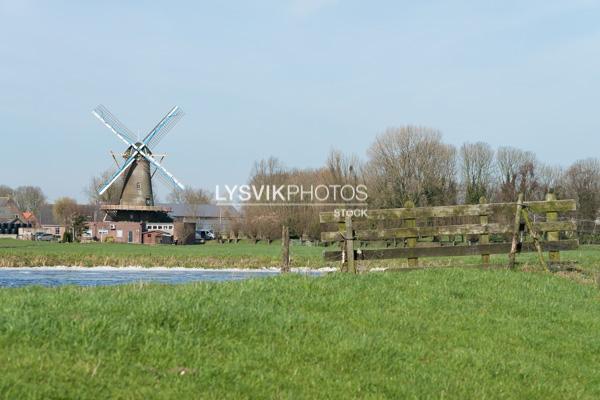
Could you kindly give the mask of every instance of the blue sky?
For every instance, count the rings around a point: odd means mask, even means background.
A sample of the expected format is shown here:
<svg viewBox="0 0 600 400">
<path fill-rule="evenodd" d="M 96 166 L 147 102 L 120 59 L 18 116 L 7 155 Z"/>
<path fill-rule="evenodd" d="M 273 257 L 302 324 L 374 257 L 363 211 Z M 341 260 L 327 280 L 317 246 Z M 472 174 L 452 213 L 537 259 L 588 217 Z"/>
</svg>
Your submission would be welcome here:
<svg viewBox="0 0 600 400">
<path fill-rule="evenodd" d="M 491 2 L 459 1 L 375 1 L 315 0 L 224 2 L 155 2 L 152 6 L 140 1 L 0 1 L 0 111 L 2 118 L 0 183 L 15 186 L 25 184 L 40 185 L 51 200 L 64 194 L 84 201 L 83 188 L 92 176 L 111 166 L 110 150 L 123 150 L 118 139 L 92 116 L 91 109 L 103 103 L 132 130 L 143 135 L 174 105 L 181 106 L 187 114 L 154 151 L 170 154 L 163 164 L 185 184 L 213 189 L 217 185 L 245 183 L 254 160 L 274 155 L 293 167 L 321 166 L 332 146 L 363 157 L 374 136 L 388 127 L 414 123 L 440 129 L 446 141 L 457 146 L 466 141 L 486 141 L 495 146 L 512 145 L 536 152 L 541 160 L 566 165 L 579 158 L 597 156 L 600 143 L 600 8 L 598 1 L 513 1 Z"/>
</svg>

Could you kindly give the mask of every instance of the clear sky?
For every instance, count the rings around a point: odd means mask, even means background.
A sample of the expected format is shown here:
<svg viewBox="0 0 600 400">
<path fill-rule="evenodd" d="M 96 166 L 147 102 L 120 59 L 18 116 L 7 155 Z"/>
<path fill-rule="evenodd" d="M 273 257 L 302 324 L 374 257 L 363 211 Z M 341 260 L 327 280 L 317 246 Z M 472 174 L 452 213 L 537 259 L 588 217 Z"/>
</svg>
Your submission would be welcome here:
<svg viewBox="0 0 600 400">
<path fill-rule="evenodd" d="M 92 176 L 112 166 L 109 150 L 124 150 L 117 138 L 90 114 L 95 105 L 104 104 L 133 131 L 144 135 L 174 104 L 182 107 L 187 114 L 154 151 L 170 154 L 163 164 L 185 184 L 212 189 L 217 185 L 245 183 L 254 160 L 274 155 L 293 168 L 321 166 L 332 146 L 363 157 L 374 136 L 389 127 L 412 123 L 441 129 L 445 140 L 458 146 L 464 141 L 486 141 L 494 146 L 512 145 L 536 152 L 541 160 L 567 165 L 574 160 L 598 155 L 600 147 L 600 7 L 597 1 L 377 1 L 311 0 L 184 2 L 100 1 L 66 1 L 0 0 L 0 114 L 2 118 L 0 183 L 16 186 L 25 184 L 40 185 L 51 200 L 65 194 L 84 201 L 83 188 Z"/>
</svg>

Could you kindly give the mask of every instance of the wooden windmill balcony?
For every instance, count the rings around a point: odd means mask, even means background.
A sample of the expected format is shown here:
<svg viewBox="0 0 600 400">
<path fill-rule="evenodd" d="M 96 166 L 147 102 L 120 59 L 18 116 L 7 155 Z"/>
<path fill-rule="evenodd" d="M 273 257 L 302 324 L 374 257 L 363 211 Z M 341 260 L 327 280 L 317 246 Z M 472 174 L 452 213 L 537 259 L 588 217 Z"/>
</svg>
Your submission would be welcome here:
<svg viewBox="0 0 600 400">
<path fill-rule="evenodd" d="M 149 206 L 127 205 L 100 205 L 100 209 L 104 211 L 136 211 L 159 212 L 163 212 L 168 213 L 172 211 L 171 207 L 157 206 Z"/>
</svg>

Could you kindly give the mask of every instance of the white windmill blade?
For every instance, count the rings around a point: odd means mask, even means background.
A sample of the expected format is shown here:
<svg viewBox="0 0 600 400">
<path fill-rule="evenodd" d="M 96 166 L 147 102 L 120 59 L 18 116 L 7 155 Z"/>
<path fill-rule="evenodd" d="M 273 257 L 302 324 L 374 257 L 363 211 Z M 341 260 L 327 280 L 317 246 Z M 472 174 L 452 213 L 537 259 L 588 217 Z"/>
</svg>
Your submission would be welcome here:
<svg viewBox="0 0 600 400">
<path fill-rule="evenodd" d="M 166 115 L 146 136 L 141 142 L 148 147 L 152 147 L 158 143 L 172 128 L 185 114 L 181 108 L 175 105 Z"/>
<path fill-rule="evenodd" d="M 102 105 L 98 105 L 91 113 L 96 117 L 126 144 L 129 146 L 133 146 L 136 141 L 136 135 L 134 134 L 111 113 Z"/>
<path fill-rule="evenodd" d="M 168 181 L 175 186 L 183 190 L 185 189 L 185 186 L 180 182 L 169 172 L 155 159 L 151 155 L 144 152 L 138 152 L 156 167 L 158 172 L 165 177 L 168 178 Z"/>
<path fill-rule="evenodd" d="M 136 157 L 136 153 L 134 153 L 126 160 L 124 164 L 122 164 L 120 168 L 115 171 L 107 181 L 98 189 L 98 193 L 101 195 L 112 185 L 129 166 L 134 162 Z"/>
</svg>

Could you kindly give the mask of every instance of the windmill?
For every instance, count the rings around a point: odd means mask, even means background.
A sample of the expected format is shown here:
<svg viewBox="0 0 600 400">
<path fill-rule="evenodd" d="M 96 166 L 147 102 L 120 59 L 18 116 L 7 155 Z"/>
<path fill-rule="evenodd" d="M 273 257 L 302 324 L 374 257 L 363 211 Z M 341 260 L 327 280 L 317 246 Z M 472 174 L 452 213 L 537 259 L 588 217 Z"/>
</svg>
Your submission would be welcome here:
<svg viewBox="0 0 600 400">
<path fill-rule="evenodd" d="M 168 218 L 166 214 L 169 210 L 154 205 L 154 198 L 152 186 L 152 178 L 156 176 L 169 186 L 181 191 L 185 187 L 167 170 L 160 163 L 164 157 L 153 154 L 152 150 L 160 141 L 184 115 L 183 111 L 177 106 L 173 107 L 151 131 L 141 140 L 123 124 L 103 105 L 100 105 L 91 112 L 122 141 L 128 147 L 121 155 L 124 160 L 120 165 L 113 153 L 113 157 L 117 163 L 117 170 L 97 189 L 100 195 L 104 193 L 120 179 L 122 179 L 122 186 L 118 205 L 105 205 L 101 208 L 108 213 L 113 220 L 146 220 L 150 219 L 157 220 Z"/>
</svg>

